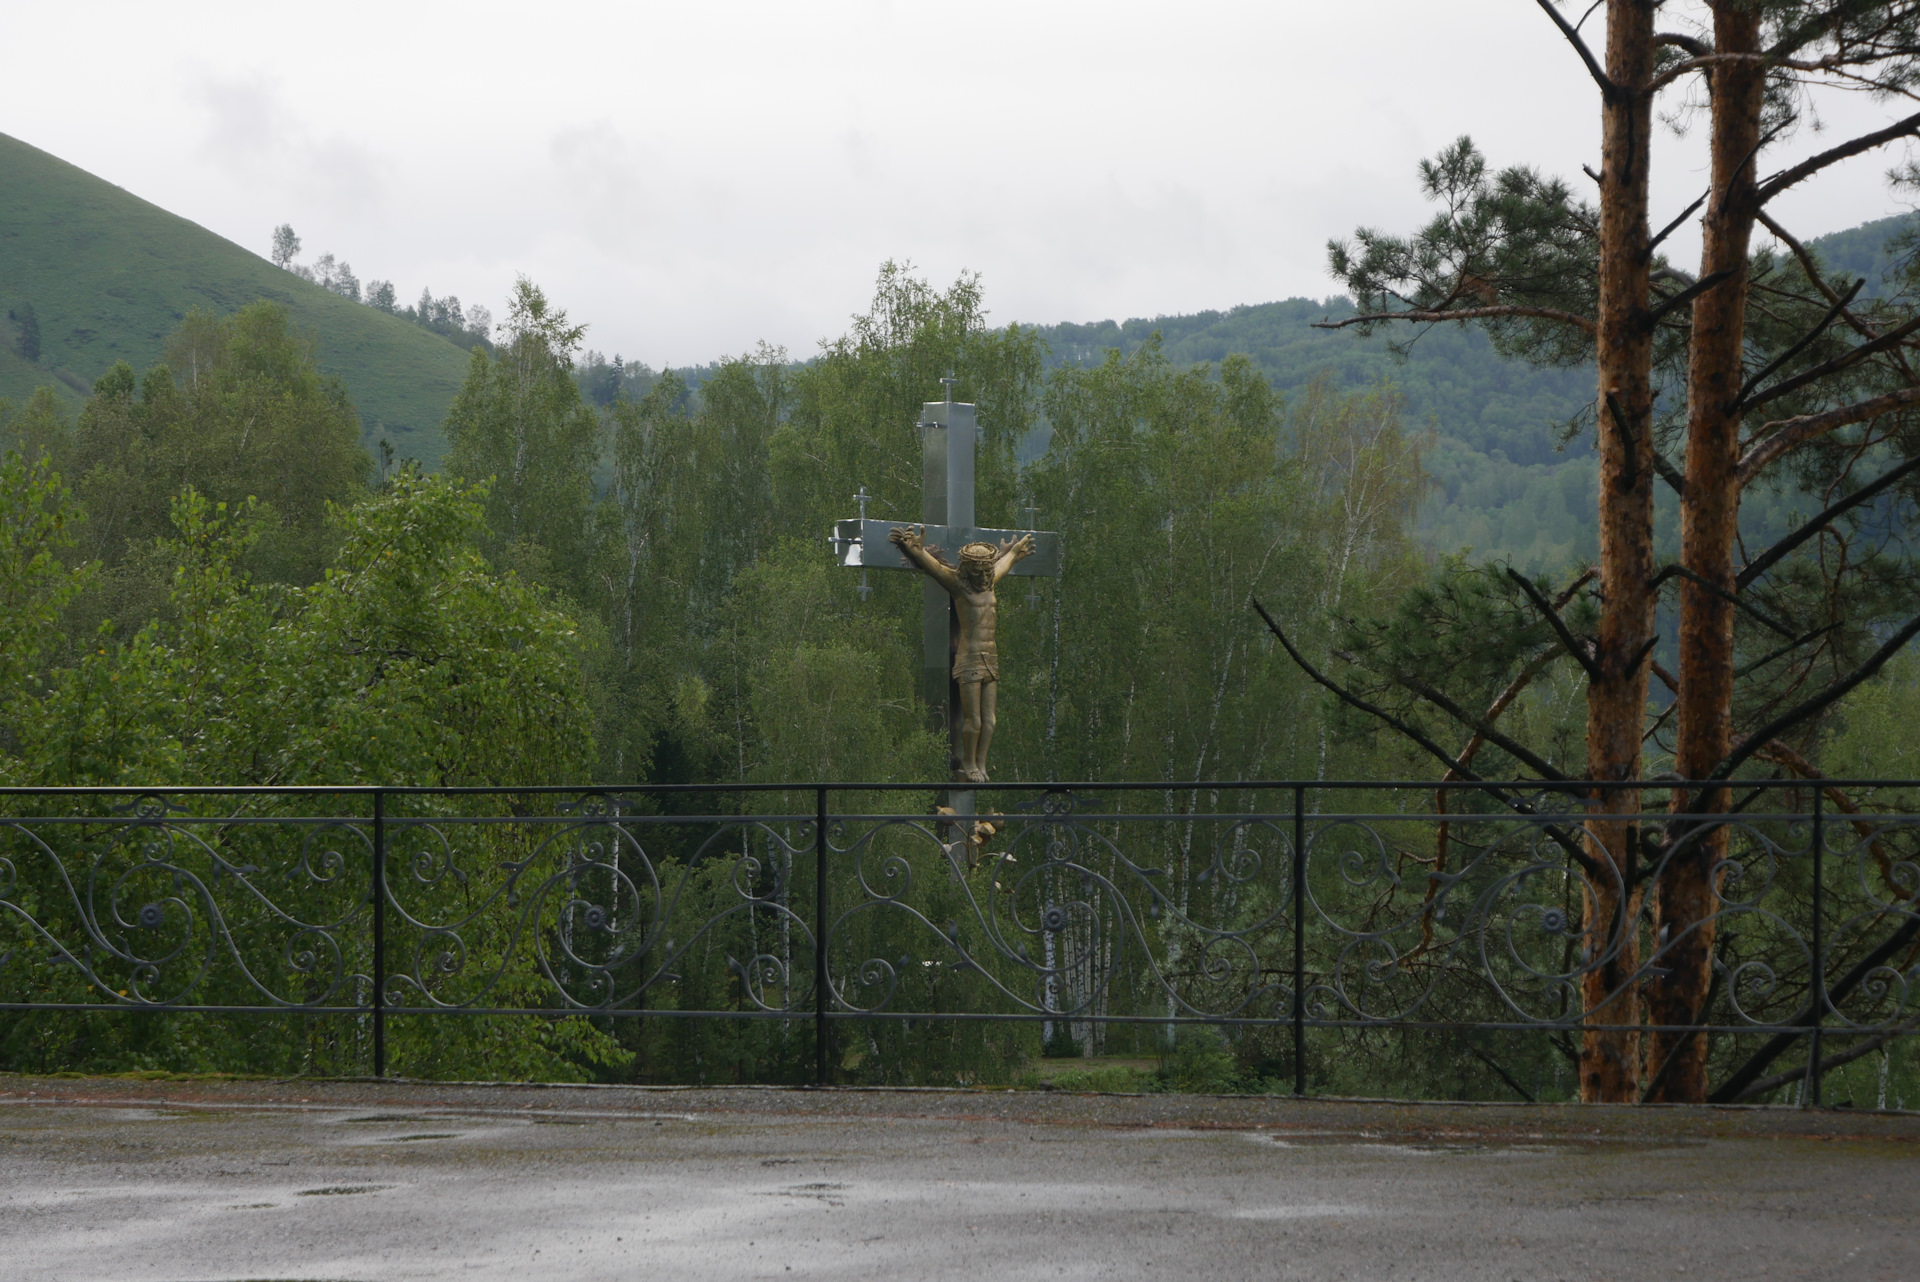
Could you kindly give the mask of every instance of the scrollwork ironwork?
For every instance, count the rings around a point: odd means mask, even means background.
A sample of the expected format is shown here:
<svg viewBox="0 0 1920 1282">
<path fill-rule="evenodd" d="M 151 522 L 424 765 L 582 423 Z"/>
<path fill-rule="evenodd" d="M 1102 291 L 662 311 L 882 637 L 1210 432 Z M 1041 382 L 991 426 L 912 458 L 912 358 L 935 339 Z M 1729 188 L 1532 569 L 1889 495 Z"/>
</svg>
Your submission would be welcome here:
<svg viewBox="0 0 1920 1282">
<path fill-rule="evenodd" d="M 856 1019 L 983 1018 L 1063 1022 L 1090 1036 L 1114 1021 L 1287 1023 L 1298 991 L 1303 1022 L 1362 1029 L 1408 1025 L 1579 1032 L 1612 997 L 1593 991 L 1593 975 L 1618 972 L 1614 996 L 1663 973 L 1676 948 L 1648 891 L 1674 859 L 1707 859 L 1716 896 L 1711 917 L 1717 978 L 1703 1028 L 1790 1031 L 1824 961 L 1827 1026 L 1855 1034 L 1911 1025 L 1920 1006 L 1920 970 L 1910 956 L 1873 951 L 1920 914 L 1920 817 L 1902 812 L 1829 814 L 1818 829 L 1805 810 L 1673 816 L 1660 809 L 1606 821 L 1639 825 L 1649 861 L 1631 875 L 1574 856 L 1583 825 L 1601 822 L 1582 799 L 1552 789 L 1513 807 L 1430 812 L 1383 791 L 1374 809 L 1289 811 L 1291 792 L 1246 790 L 1208 810 L 1198 790 L 1138 792 L 1153 808 L 1130 813 L 1127 797 L 1045 785 L 1003 800 L 983 841 L 972 814 L 832 814 L 819 840 L 810 814 L 655 814 L 644 790 L 594 789 L 489 802 L 424 789 L 389 796 L 379 878 L 370 814 L 311 813 L 313 798 L 191 793 L 65 794 L 43 814 L 17 794 L 0 823 L 0 1001 L 8 1005 L 366 1012 L 378 972 L 384 1010 L 406 1013 L 536 1010 L 551 1015 L 666 1011 L 770 1016 Z M 1595 920 L 1596 878 L 1630 911 L 1619 921 Z M 381 966 L 371 956 L 375 885 L 387 934 Z M 1818 866 L 1827 904 L 1816 939 L 1809 892 Z M 829 884 L 831 912 L 819 916 L 815 880 Z"/>
</svg>

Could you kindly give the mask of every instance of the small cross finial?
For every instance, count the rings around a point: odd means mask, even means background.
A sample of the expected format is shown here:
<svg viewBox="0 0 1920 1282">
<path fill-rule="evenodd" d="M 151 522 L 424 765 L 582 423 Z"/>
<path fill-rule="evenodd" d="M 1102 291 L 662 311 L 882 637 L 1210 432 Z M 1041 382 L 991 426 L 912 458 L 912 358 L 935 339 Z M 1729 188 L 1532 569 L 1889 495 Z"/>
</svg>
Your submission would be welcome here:
<svg viewBox="0 0 1920 1282">
<path fill-rule="evenodd" d="M 1030 497 L 1022 509 L 1026 515 L 1026 524 L 1030 530 L 1037 525 L 1037 514 L 1040 509 L 1032 503 Z M 1025 598 L 1027 604 L 1031 606 L 1038 603 L 1037 580 L 1030 579 Z"/>
<path fill-rule="evenodd" d="M 959 380 L 951 373 L 939 380 L 945 385 L 946 403 L 950 405 L 953 403 L 953 387 Z"/>
<path fill-rule="evenodd" d="M 867 507 L 873 496 L 869 495 L 863 484 L 853 497 L 859 507 L 860 519 L 863 525 L 867 518 Z M 866 570 L 863 563 L 860 582 L 856 590 L 863 602 L 870 598 L 872 590 L 868 582 Z"/>
</svg>

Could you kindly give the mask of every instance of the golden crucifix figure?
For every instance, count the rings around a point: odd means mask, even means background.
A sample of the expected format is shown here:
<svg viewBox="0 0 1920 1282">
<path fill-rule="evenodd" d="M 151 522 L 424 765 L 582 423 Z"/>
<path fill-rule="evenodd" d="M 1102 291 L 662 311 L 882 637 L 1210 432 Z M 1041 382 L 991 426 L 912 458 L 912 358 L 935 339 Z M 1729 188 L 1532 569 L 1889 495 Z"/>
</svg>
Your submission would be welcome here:
<svg viewBox="0 0 1920 1282">
<path fill-rule="evenodd" d="M 948 592 L 954 602 L 958 623 L 952 676 L 958 687 L 960 703 L 960 774 L 967 783 L 987 784 L 986 761 L 995 723 L 998 675 L 996 587 L 1018 561 L 1035 551 L 1031 535 L 1003 541 L 997 546 L 982 542 L 968 543 L 959 550 L 960 566 L 952 566 L 925 542 L 925 526 L 894 527 L 888 536 L 918 568 Z"/>
</svg>

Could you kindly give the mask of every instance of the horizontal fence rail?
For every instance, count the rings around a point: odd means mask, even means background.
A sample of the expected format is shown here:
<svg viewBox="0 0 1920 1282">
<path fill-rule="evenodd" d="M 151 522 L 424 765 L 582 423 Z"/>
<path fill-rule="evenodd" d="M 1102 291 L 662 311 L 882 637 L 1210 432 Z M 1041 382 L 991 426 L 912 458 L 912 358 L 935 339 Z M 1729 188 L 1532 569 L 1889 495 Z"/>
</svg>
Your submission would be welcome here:
<svg viewBox="0 0 1920 1282">
<path fill-rule="evenodd" d="M 1652 886 L 1670 861 L 1707 854 L 1713 870 L 1713 988 L 1694 1028 L 1726 1048 L 1795 1047 L 1805 1060 L 1802 1101 L 1819 1101 L 1823 1058 L 1841 1064 L 1920 1029 L 1920 783 L 1734 784 L 1728 814 L 1670 814 L 1673 785 L 1463 785 L 1344 783 L 1039 784 L 980 787 L 965 816 L 939 810 L 947 794 L 923 785 L 781 785 L 692 787 L 0 790 L 0 1011 L 258 1013 L 342 1017 L 366 1036 L 373 1072 L 385 1073 L 391 1019 L 458 1016 L 765 1021 L 810 1040 L 815 1079 L 830 1081 L 853 1054 L 886 1055 L 884 1030 L 937 1024 L 1036 1024 L 1046 1045 L 1098 1049 L 1203 1024 L 1262 1039 L 1304 1093 L 1314 1058 L 1379 1033 L 1548 1037 L 1564 1058 L 1591 1032 L 1629 1027 L 1616 1013 L 1625 995 L 1658 975 L 1678 942 L 1658 926 Z M 1627 874 L 1589 856 L 1588 829 L 1601 813 L 1633 828 L 1647 863 Z M 1629 904 L 1625 917 L 1599 919 L 1599 902 Z M 1517 1092 L 1529 1089 L 1468 1040 Z"/>
</svg>

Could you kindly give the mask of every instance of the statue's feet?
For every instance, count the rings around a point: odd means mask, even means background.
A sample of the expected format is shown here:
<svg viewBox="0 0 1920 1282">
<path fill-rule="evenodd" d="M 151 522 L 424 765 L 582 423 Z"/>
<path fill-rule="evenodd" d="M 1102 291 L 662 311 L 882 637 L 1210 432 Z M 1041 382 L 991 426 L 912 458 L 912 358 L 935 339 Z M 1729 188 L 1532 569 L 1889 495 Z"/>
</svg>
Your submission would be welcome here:
<svg viewBox="0 0 1920 1282">
<path fill-rule="evenodd" d="M 978 785 L 986 785 L 989 781 L 987 774 L 983 768 L 975 768 L 966 772 L 968 782 Z"/>
</svg>

